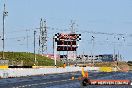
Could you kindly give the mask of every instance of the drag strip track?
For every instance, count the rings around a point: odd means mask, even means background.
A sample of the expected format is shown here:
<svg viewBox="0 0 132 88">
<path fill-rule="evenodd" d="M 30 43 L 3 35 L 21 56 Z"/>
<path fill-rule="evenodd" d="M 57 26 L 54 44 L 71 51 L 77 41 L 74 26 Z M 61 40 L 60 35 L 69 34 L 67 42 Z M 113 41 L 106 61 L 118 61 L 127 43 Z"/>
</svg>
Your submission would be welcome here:
<svg viewBox="0 0 132 88">
<path fill-rule="evenodd" d="M 89 85 L 85 87 L 82 87 L 81 85 L 81 81 L 77 80 L 79 79 L 77 78 L 81 76 L 81 73 L 79 72 L 75 73 L 71 73 L 57 74 L 53 74 L 41 76 L 36 76 L 16 78 L 2 79 L 0 79 L 0 88 L 132 88 L 132 86 L 128 85 L 120 85 L 122 86 L 114 85 L 106 85 L 108 86 L 104 85 L 103 86 L 99 85 Z M 89 78 L 92 79 L 127 79 L 132 80 L 132 72 L 125 73 L 121 72 L 103 73 L 105 72 L 89 72 Z M 75 79 L 76 80 L 71 80 L 71 76 L 72 78 L 74 75 Z"/>
<path fill-rule="evenodd" d="M 27 88 L 31 87 L 29 88 L 33 87 L 38 88 L 38 86 L 42 86 L 41 87 L 43 86 L 43 88 L 54 85 L 69 83 L 71 83 L 71 81 L 73 82 L 73 80 L 71 80 L 71 77 L 73 76 L 77 78 L 82 74 L 80 73 L 75 73 L 77 74 L 73 73 L 66 73 L 62 74 L 55 74 L 40 76 L 25 77 L 23 78 L 16 78 L 2 79 L 0 81 L 0 88 Z M 79 80 L 75 79 L 74 82 L 75 80 L 77 81 Z"/>
<path fill-rule="evenodd" d="M 71 79 L 66 79 L 68 80 L 64 80 L 54 81 L 41 83 L 36 84 L 38 83 L 34 84 L 24 85 L 23 86 L 13 87 L 14 88 L 22 88 L 26 87 L 39 86 L 43 86 L 41 85 L 45 86 L 44 85 L 46 86 L 47 85 L 59 83 L 71 81 Z"/>
</svg>

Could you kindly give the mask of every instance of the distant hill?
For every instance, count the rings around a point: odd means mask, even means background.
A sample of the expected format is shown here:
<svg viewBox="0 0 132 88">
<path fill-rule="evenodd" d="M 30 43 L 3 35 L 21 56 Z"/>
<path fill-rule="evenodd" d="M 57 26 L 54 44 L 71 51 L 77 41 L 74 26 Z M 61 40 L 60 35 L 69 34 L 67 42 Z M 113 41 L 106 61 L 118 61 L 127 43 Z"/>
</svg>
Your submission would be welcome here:
<svg viewBox="0 0 132 88">
<path fill-rule="evenodd" d="M 5 52 L 5 59 L 8 60 L 9 60 L 9 65 L 20 65 L 29 66 L 33 66 L 35 64 L 39 66 L 54 66 L 54 60 L 51 59 L 47 57 L 40 55 L 36 54 L 36 57 L 37 63 L 35 63 L 34 58 L 34 54 L 33 53 L 19 52 Z M 61 66 L 63 64 L 61 62 L 57 61 L 57 66 Z M 0 52 L 0 57 L 2 60 L 2 52 Z"/>
</svg>

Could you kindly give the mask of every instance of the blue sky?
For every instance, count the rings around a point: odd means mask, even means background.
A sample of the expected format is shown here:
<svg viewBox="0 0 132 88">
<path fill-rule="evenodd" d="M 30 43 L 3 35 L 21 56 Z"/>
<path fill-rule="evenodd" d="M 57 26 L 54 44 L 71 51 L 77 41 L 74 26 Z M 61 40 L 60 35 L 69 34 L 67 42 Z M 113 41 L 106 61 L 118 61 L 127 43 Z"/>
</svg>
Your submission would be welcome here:
<svg viewBox="0 0 132 88">
<path fill-rule="evenodd" d="M 5 2 L 7 11 L 9 12 L 8 17 L 6 17 L 5 24 L 6 38 L 7 38 L 5 42 L 6 42 L 5 50 L 8 51 L 25 51 L 30 50 L 28 51 L 33 52 L 33 31 L 34 29 L 39 27 L 39 22 L 41 17 L 47 20 L 48 30 L 49 35 L 48 36 L 48 52 L 52 54 L 51 48 L 52 50 L 52 44 L 51 40 L 54 33 L 59 32 L 61 32 L 65 30 L 69 30 L 71 20 L 74 20 L 78 26 L 76 26 L 76 30 L 80 33 L 82 34 L 82 40 L 79 44 L 80 46 L 78 50 L 79 53 L 82 53 L 82 51 L 87 54 L 90 54 L 91 50 L 91 46 L 92 46 L 90 41 L 92 36 L 94 35 L 96 37 L 95 41 L 94 52 L 96 54 L 108 54 L 113 53 L 114 42 L 116 41 L 115 47 L 116 47 L 116 51 L 121 53 L 125 59 L 123 60 L 131 60 L 132 44 L 132 37 L 128 35 L 132 33 L 132 0 L 0 0 L 0 35 L 2 35 L 2 17 L 3 5 Z M 89 34 L 81 31 L 91 31 L 109 33 L 121 33 L 126 34 L 125 37 L 125 43 L 123 40 L 117 41 L 118 37 L 121 39 L 122 36 L 114 36 L 117 37 L 106 35 Z M 28 50 L 26 45 L 27 43 L 27 39 L 26 38 L 27 34 L 26 29 L 31 30 L 29 31 L 28 32 L 29 37 L 30 35 L 28 48 Z M 0 50 L 2 50 L 2 41 L 0 41 Z M 106 42 L 106 38 L 110 42 L 108 43 Z M 53 27 L 56 30 L 52 30 Z M 21 38 L 15 38 L 17 37 L 23 37 Z M 99 41 L 101 42 L 99 45 Z"/>
</svg>

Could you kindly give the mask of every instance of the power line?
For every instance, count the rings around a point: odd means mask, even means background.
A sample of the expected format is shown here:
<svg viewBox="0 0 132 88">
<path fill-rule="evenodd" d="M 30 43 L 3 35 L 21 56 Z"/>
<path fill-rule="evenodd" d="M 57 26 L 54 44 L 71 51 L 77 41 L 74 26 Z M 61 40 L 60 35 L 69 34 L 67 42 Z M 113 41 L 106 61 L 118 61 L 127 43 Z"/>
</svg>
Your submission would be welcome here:
<svg viewBox="0 0 132 88">
<path fill-rule="evenodd" d="M 91 31 L 87 31 L 83 30 L 85 31 L 82 30 L 79 32 L 83 33 L 96 34 L 108 35 L 119 36 L 125 36 L 132 37 L 132 34 L 122 33 L 112 33 L 100 32 Z"/>
</svg>

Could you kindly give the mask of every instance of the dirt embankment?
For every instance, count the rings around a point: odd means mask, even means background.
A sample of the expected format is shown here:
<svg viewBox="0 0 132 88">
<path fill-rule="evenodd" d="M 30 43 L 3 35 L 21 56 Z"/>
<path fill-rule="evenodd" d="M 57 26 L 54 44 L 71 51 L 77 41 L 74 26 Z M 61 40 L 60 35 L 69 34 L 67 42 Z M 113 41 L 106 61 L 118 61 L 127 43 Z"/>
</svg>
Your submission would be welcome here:
<svg viewBox="0 0 132 88">
<path fill-rule="evenodd" d="M 132 66 L 129 66 L 129 71 L 132 71 Z"/>
<path fill-rule="evenodd" d="M 128 62 L 117 62 L 117 66 L 120 68 L 119 71 L 128 72 L 129 71 L 129 67 L 127 63 Z"/>
<path fill-rule="evenodd" d="M 117 68 L 118 71 L 126 72 L 130 70 L 131 69 L 127 63 L 128 62 L 121 61 L 123 62 L 108 62 L 96 63 L 95 66 L 102 67 L 113 67 Z"/>
</svg>

